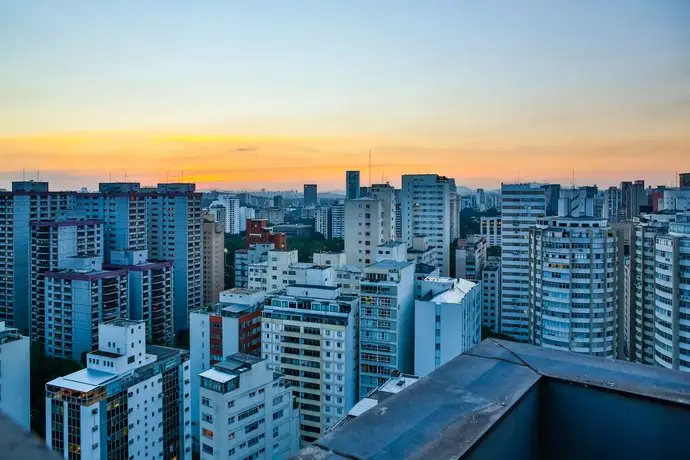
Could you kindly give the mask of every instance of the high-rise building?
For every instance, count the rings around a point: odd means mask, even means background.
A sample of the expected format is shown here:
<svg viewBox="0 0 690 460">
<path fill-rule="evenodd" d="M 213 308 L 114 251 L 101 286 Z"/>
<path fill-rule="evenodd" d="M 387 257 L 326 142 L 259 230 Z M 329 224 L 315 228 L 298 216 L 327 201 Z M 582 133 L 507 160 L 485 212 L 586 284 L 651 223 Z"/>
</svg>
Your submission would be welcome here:
<svg viewBox="0 0 690 460">
<path fill-rule="evenodd" d="M 395 240 L 403 240 L 402 231 L 402 224 L 403 226 L 402 217 L 402 208 L 401 193 L 401 189 L 395 189 Z"/>
<path fill-rule="evenodd" d="M 118 320 L 99 325 L 98 337 L 99 349 L 86 355 L 86 369 L 52 380 L 46 384 L 46 445 L 66 459 L 77 458 L 87 459 L 108 458 L 173 458 L 191 460 L 190 391 L 190 369 L 188 352 L 172 348 L 146 345 L 145 323 L 137 321 Z"/>
<path fill-rule="evenodd" d="M 487 261 L 487 246 L 485 237 L 477 235 L 472 235 L 467 238 L 456 241 L 455 258 L 455 270 L 454 277 L 474 281 L 480 280 L 482 271 Z"/>
<path fill-rule="evenodd" d="M 171 261 L 151 261 L 147 260 L 148 251 L 144 250 L 126 250 L 122 251 L 111 251 L 110 256 L 111 264 L 107 265 L 108 269 L 127 270 L 128 298 L 128 318 L 145 322 L 147 334 L 147 342 L 167 346 L 174 344 L 173 313 L 174 309 L 173 276 L 173 265 Z"/>
<path fill-rule="evenodd" d="M 406 261 L 406 246 L 403 241 L 385 243 L 377 247 L 376 262 L 365 267 L 360 286 L 359 363 L 359 398 L 366 396 L 369 392 L 386 382 L 394 371 L 409 373 L 413 370 L 414 348 L 414 263 Z"/>
<path fill-rule="evenodd" d="M 480 219 L 480 235 L 486 239 L 487 243 L 487 247 L 501 247 L 501 239 L 502 221 L 500 216 L 488 217 L 482 216 Z"/>
<path fill-rule="evenodd" d="M 200 458 L 209 460 L 221 458 L 266 459 L 287 458 L 296 453 L 299 448 L 299 410 L 292 403 L 291 388 L 282 375 L 275 372 L 268 366 L 265 360 L 249 355 L 238 353 L 228 357 L 200 375 L 200 431 L 201 435 L 200 448 Z"/>
<path fill-rule="evenodd" d="M 30 428 L 30 411 L 31 407 L 30 386 L 30 341 L 28 337 L 20 335 L 17 329 L 7 327 L 5 321 L 0 321 L 0 411 L 6 414 L 14 422 L 28 432 Z"/>
<path fill-rule="evenodd" d="M 654 360 L 656 365 L 671 369 L 690 372 L 690 315 L 690 215 L 685 214 L 678 222 L 669 224 L 668 234 L 657 236 L 655 243 L 655 268 L 654 289 L 655 293 L 654 328 Z"/>
<path fill-rule="evenodd" d="M 266 293 L 262 291 L 240 288 L 235 288 L 221 292 L 221 302 L 190 312 L 190 344 L 192 387 L 192 435 L 197 446 L 200 438 L 199 427 L 199 374 L 209 369 L 216 364 L 223 361 L 227 356 L 237 353 L 259 355 L 261 342 L 261 314 Z"/>
<path fill-rule="evenodd" d="M 149 194 L 148 203 L 150 219 L 149 234 L 149 257 L 155 260 L 172 260 L 174 276 L 174 326 L 176 332 L 188 329 L 188 311 L 201 307 L 203 300 L 203 247 L 201 203 L 201 193 L 195 192 L 195 184 L 173 183 L 169 184 L 159 184 L 155 192 Z"/>
<path fill-rule="evenodd" d="M 384 227 L 388 222 L 385 216 L 383 201 L 368 197 L 345 201 L 345 236 L 344 247 L 348 263 L 362 265 L 371 264 L 375 259 L 375 248 L 384 241 Z"/>
<path fill-rule="evenodd" d="M 346 171 L 346 199 L 358 199 L 360 196 L 360 171 L 356 170 Z"/>
<path fill-rule="evenodd" d="M 213 217 L 214 221 L 219 223 L 223 226 L 223 231 L 225 231 L 225 227 L 227 218 L 227 211 L 224 205 L 217 202 L 210 205 L 208 210 Z"/>
<path fill-rule="evenodd" d="M 282 250 L 287 249 L 287 236 L 285 233 L 277 232 L 273 232 L 268 226 L 268 221 L 265 219 L 248 219 L 246 223 L 246 230 L 245 247 L 248 249 L 254 245 L 271 243 L 275 246 L 271 249 Z"/>
<path fill-rule="evenodd" d="M 603 208 L 602 217 L 608 219 L 609 222 L 617 222 L 619 219 L 619 213 L 621 206 L 621 196 L 620 189 L 616 187 L 610 187 L 604 191 L 604 203 Z"/>
<path fill-rule="evenodd" d="M 46 330 L 46 320 L 55 318 L 55 303 L 64 299 L 60 293 L 51 293 L 59 295 L 57 299 L 47 296 L 45 276 L 46 272 L 54 272 L 65 269 L 75 262 L 79 263 L 78 257 L 92 257 L 96 259 L 94 269 L 99 271 L 102 267 L 103 239 L 103 220 L 86 220 L 84 212 L 74 210 L 56 211 L 53 219 L 32 221 L 30 233 L 31 313 L 31 339 L 46 345 L 46 331 L 51 337 L 55 331 Z M 65 333 L 72 336 L 70 324 L 59 324 L 66 327 Z M 89 325 L 89 345 L 87 351 L 91 351 L 91 328 Z"/>
<path fill-rule="evenodd" d="M 456 190 L 454 179 L 432 174 L 423 175 L 403 175 L 401 196 L 402 206 L 402 238 L 411 246 L 413 235 L 422 235 L 430 237 L 430 245 L 436 249 L 436 258 L 434 265 L 440 266 L 441 274 L 449 275 L 451 234 L 451 196 Z"/>
<path fill-rule="evenodd" d="M 99 346 L 98 337 L 98 323 L 127 318 L 128 308 L 127 270 L 103 270 L 100 257 L 76 256 L 68 259 L 61 270 L 44 272 L 45 295 L 44 340 L 46 356 L 81 360 L 83 354 L 94 350 Z"/>
<path fill-rule="evenodd" d="M 631 219 L 640 215 L 641 208 L 648 205 L 648 200 L 644 180 L 637 180 L 629 186 L 626 191 L 626 199 L 625 203 L 626 209 L 626 215 L 627 219 Z"/>
<path fill-rule="evenodd" d="M 421 283 L 421 297 L 415 300 L 414 313 L 414 364 L 415 374 L 421 376 L 426 375 L 481 341 L 481 315 L 482 293 L 480 285 L 468 280 L 440 277 L 427 277 Z"/>
<path fill-rule="evenodd" d="M 255 209 L 250 207 L 240 206 L 239 211 L 239 229 L 240 233 L 242 232 L 246 232 L 246 224 L 247 220 L 256 218 L 256 213 Z"/>
<path fill-rule="evenodd" d="M 234 195 L 226 194 L 222 194 L 217 196 L 217 200 L 210 205 L 213 206 L 219 204 L 225 208 L 225 213 L 224 232 L 235 235 L 240 233 L 240 222 L 241 218 L 240 211 L 240 200 Z"/>
<path fill-rule="evenodd" d="M 14 254 L 13 233 L 14 229 L 13 216 L 13 197 L 12 192 L 0 191 L 0 321 L 4 321 L 8 324 L 14 324 L 14 311 L 13 307 L 14 301 Z"/>
<path fill-rule="evenodd" d="M 332 238 L 331 234 L 332 216 L 331 206 L 318 206 L 315 210 L 315 231 L 321 234 L 324 238 L 328 239 Z"/>
<path fill-rule="evenodd" d="M 656 266 L 655 247 L 656 238 L 667 233 L 670 223 L 676 222 L 676 213 L 653 213 L 634 218 L 630 246 L 630 306 L 630 357 L 631 361 L 647 364 L 654 364 L 655 330 L 655 310 L 656 306 L 655 287 Z"/>
<path fill-rule="evenodd" d="M 313 260 L 314 264 L 324 266 L 333 267 L 335 272 L 335 286 L 339 287 L 342 294 L 351 295 L 360 295 L 360 287 L 363 271 L 360 266 L 346 263 L 346 255 L 344 252 L 340 253 L 333 253 L 327 252 L 325 253 L 313 253 Z"/>
<path fill-rule="evenodd" d="M 395 189 L 389 184 L 375 184 L 371 186 L 369 197 L 381 201 L 382 205 L 382 237 L 384 242 L 391 241 L 396 239 L 395 224 L 395 214 L 396 204 Z"/>
<path fill-rule="evenodd" d="M 679 212 L 690 210 L 690 188 L 674 189 L 669 189 L 667 188 L 657 194 L 661 196 L 656 203 L 658 211 Z"/>
<path fill-rule="evenodd" d="M 679 184 L 680 188 L 690 188 L 690 173 L 680 173 L 679 176 Z"/>
<path fill-rule="evenodd" d="M 305 207 L 318 205 L 317 184 L 304 184 L 304 197 L 303 201 Z"/>
<path fill-rule="evenodd" d="M 140 183 L 99 183 L 99 194 L 77 194 L 77 207 L 93 210 L 90 218 L 103 219 L 104 223 L 103 239 L 104 243 L 104 262 L 110 262 L 110 252 L 126 250 L 146 250 L 148 245 L 147 217 L 146 196 L 140 192 Z M 96 200 L 100 201 L 98 214 L 94 213 Z"/>
<path fill-rule="evenodd" d="M 529 278 L 529 330 L 531 343 L 545 347 L 604 357 L 615 358 L 619 355 L 619 327 L 618 316 L 623 306 L 623 241 L 620 232 L 607 224 L 605 219 L 586 216 L 559 216 L 538 219 L 538 225 L 529 230 L 530 271 Z"/>
<path fill-rule="evenodd" d="M 460 237 L 460 216 L 461 204 L 460 195 L 455 191 L 451 189 L 449 201 L 450 203 L 449 213 L 450 223 L 449 237 L 451 244 Z"/>
<path fill-rule="evenodd" d="M 500 275 L 500 264 L 496 263 L 490 263 L 481 271 L 482 307 L 482 326 L 487 328 L 497 334 L 500 330 L 500 284 L 501 280 Z"/>
<path fill-rule="evenodd" d="M 559 186 L 531 183 L 508 184 L 504 182 L 501 189 L 502 209 L 501 294 L 501 332 L 523 342 L 529 341 L 528 303 L 529 293 L 529 265 L 530 261 L 529 244 L 529 228 L 536 226 L 538 218 L 557 213 Z"/>
<path fill-rule="evenodd" d="M 357 400 L 357 327 L 359 300 L 358 296 L 341 294 L 340 289 L 336 287 L 293 285 L 267 299 L 262 318 L 262 350 L 263 358 L 285 375 L 292 387 L 293 394 L 301 410 L 301 438 L 303 442 L 313 442 L 350 410 Z"/>
<path fill-rule="evenodd" d="M 6 196 L 0 203 L 11 208 L 0 213 L 5 215 L 6 228 L 11 227 L 10 231 L 3 232 L 0 236 L 6 242 L 2 245 L 6 247 L 12 246 L 12 257 L 4 260 L 0 260 L 0 271 L 5 273 L 6 283 L 0 283 L 0 290 L 4 291 L 3 296 L 7 299 L 11 294 L 12 302 L 4 306 L 4 319 L 8 324 L 16 327 L 21 331 L 29 331 L 31 326 L 31 222 L 53 219 L 58 211 L 75 208 L 75 192 L 48 192 L 48 182 L 21 181 L 12 183 L 11 199 Z M 12 218 L 11 224 L 7 219 L 11 212 Z"/>
<path fill-rule="evenodd" d="M 204 304 L 207 304 L 218 301 L 219 293 L 224 289 L 224 264 L 225 260 L 224 245 L 224 231 L 221 223 L 215 222 L 209 213 L 205 213 L 203 227 L 203 268 Z"/>
<path fill-rule="evenodd" d="M 345 221 L 344 223 L 345 208 L 344 204 L 336 204 L 331 207 L 331 217 L 330 238 L 336 238 L 343 239 L 345 231 Z"/>
</svg>

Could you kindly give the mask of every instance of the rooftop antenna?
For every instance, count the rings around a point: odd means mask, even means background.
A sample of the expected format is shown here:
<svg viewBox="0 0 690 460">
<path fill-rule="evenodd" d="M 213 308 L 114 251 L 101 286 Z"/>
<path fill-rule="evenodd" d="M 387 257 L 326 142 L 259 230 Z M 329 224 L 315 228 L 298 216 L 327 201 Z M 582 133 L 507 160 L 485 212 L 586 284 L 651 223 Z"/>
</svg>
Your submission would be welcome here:
<svg viewBox="0 0 690 460">
<path fill-rule="evenodd" d="M 371 150 L 369 150 L 369 182 L 369 186 L 370 188 L 372 184 L 371 179 Z"/>
<path fill-rule="evenodd" d="M 40 181 L 40 169 L 37 169 L 37 181 Z"/>
<path fill-rule="evenodd" d="M 179 180 L 180 183 L 184 182 L 184 173 L 182 170 L 181 173 Z"/>
<path fill-rule="evenodd" d="M 22 181 L 25 181 L 26 179 L 26 172 L 25 168 L 23 168 L 22 173 Z"/>
<path fill-rule="evenodd" d="M 109 182 L 112 182 L 112 172 L 109 172 Z"/>
<path fill-rule="evenodd" d="M 166 183 L 169 183 L 169 174 L 166 170 Z"/>
<path fill-rule="evenodd" d="M 127 182 L 127 172 L 125 168 L 124 175 L 124 182 Z"/>
<path fill-rule="evenodd" d="M 520 183 L 520 171 L 518 167 L 517 174 L 517 182 Z"/>
<path fill-rule="evenodd" d="M 573 168 L 572 173 L 572 188 L 575 189 L 575 173 Z"/>
</svg>

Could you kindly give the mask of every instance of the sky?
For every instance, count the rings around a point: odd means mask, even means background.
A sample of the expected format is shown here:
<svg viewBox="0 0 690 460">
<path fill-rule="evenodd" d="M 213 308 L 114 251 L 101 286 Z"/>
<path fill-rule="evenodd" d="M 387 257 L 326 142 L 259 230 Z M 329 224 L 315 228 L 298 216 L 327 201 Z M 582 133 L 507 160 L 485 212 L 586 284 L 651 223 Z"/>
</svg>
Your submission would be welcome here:
<svg viewBox="0 0 690 460">
<path fill-rule="evenodd" d="M 50 181 L 52 189 L 94 188 L 99 181 L 126 179 L 145 183 L 193 181 L 202 189 L 300 189 L 303 183 L 318 183 L 321 190 L 344 189 L 345 169 L 362 169 L 362 184 L 384 180 L 399 186 L 401 173 L 436 173 L 454 177 L 459 186 L 494 188 L 504 181 L 542 180 L 605 186 L 640 177 L 650 184 L 674 185 L 676 171 L 690 171 L 690 2 L 683 0 L 520 0 L 463 1 L 350 0 L 234 1 L 123 0 L 104 2 L 65 0 L 5 0 L 0 3 L 0 188 L 24 176 Z M 368 151 L 372 156 L 371 175 L 368 171 Z"/>
</svg>

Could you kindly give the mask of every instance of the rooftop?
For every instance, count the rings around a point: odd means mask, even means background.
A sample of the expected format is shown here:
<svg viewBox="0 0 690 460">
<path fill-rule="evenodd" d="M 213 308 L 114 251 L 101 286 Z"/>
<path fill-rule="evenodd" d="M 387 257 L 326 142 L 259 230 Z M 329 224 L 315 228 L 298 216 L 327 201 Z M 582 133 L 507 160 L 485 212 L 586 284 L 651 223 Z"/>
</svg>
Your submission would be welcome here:
<svg viewBox="0 0 690 460">
<path fill-rule="evenodd" d="M 407 244 L 401 241 L 388 241 L 388 242 L 380 244 L 376 247 L 387 248 L 393 248 L 398 247 Z"/>
<path fill-rule="evenodd" d="M 117 353 L 115 353 L 101 350 L 97 350 L 90 353 L 93 355 L 100 356 L 110 358 L 118 358 L 124 355 Z"/>
<path fill-rule="evenodd" d="M 326 434 L 298 454 L 299 459 L 389 458 L 518 459 L 609 459 L 690 458 L 690 442 L 686 442 L 690 427 L 690 381 L 687 374 L 640 364 L 617 361 L 493 339 L 488 339 L 442 366 L 404 391 L 392 396 L 345 425 Z"/>
<path fill-rule="evenodd" d="M 394 269 L 399 270 L 415 263 L 411 261 L 398 261 L 390 259 L 386 259 L 367 266 L 366 268 L 385 269 Z"/>
<path fill-rule="evenodd" d="M 433 272 L 438 268 L 431 265 L 422 263 L 418 263 L 415 267 L 415 273 L 423 274 L 426 273 L 431 273 Z"/>
</svg>

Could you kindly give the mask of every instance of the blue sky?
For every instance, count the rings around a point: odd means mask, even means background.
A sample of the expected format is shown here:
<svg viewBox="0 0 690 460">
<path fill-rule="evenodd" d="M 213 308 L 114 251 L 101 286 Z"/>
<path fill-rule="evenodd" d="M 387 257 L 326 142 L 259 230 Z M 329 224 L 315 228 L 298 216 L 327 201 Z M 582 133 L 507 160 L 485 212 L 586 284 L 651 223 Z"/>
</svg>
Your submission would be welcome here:
<svg viewBox="0 0 690 460">
<path fill-rule="evenodd" d="M 475 143 L 509 146 L 586 140 L 613 142 L 641 137 L 647 141 L 686 141 L 690 110 L 690 2 L 680 0 L 580 1 L 327 1 L 80 1 L 8 0 L 0 4 L 0 136 L 10 137 L 51 133 L 125 130 L 136 131 L 220 132 L 239 135 L 328 137 L 385 139 L 386 146 L 409 145 L 450 148 Z"/>
</svg>

